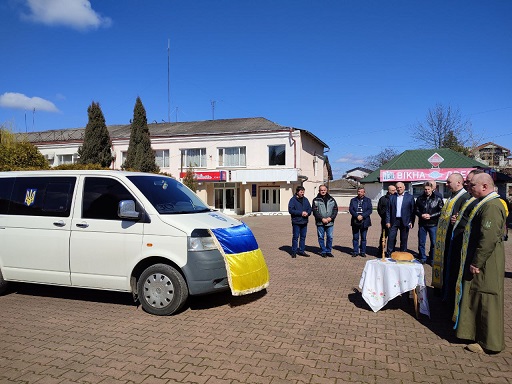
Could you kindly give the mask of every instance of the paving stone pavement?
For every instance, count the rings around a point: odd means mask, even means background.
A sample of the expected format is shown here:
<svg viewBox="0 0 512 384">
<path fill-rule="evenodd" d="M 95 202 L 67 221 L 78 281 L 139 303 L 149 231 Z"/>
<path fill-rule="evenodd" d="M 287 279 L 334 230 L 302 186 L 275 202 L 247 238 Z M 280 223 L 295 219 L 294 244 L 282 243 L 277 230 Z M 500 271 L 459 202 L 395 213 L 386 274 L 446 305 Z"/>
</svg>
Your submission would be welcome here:
<svg viewBox="0 0 512 384">
<path fill-rule="evenodd" d="M 395 299 L 375 314 L 361 298 L 358 285 L 365 262 L 375 256 L 379 233 L 379 220 L 375 213 L 368 237 L 368 258 L 351 258 L 351 236 L 348 213 L 340 213 L 335 225 L 334 258 L 322 258 L 315 253 L 319 251 L 314 225 L 310 225 L 306 248 L 312 257 L 291 259 L 289 255 L 291 233 L 290 216 L 263 216 L 242 218 L 252 229 L 265 256 L 271 276 L 270 285 L 266 292 L 235 298 L 227 293 L 192 298 L 182 312 L 172 317 L 158 317 L 147 314 L 134 304 L 129 294 L 18 284 L 0 299 L 0 383 L 64 384 L 69 383 L 142 383 L 149 384 L 182 383 L 220 384 L 245 383 L 512 383 L 512 298 L 505 296 L 505 327 L 507 350 L 497 355 L 479 355 L 463 350 L 463 345 L 453 335 L 448 316 L 430 288 L 429 295 L 432 318 L 415 319 L 412 301 L 407 295 Z M 505 242 L 506 266 L 505 291 L 512 291 L 512 241 Z M 417 235 L 414 229 L 410 235 L 409 248 L 416 251 Z M 431 267 L 425 266 L 429 285 Z"/>
</svg>

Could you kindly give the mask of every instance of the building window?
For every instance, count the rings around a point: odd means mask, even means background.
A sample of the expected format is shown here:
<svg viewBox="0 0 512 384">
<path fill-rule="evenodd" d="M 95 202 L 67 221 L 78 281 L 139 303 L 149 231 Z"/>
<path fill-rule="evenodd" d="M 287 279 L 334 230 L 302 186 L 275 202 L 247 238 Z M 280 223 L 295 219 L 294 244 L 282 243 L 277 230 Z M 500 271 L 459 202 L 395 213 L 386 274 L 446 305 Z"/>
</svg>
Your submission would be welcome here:
<svg viewBox="0 0 512 384">
<path fill-rule="evenodd" d="M 124 166 L 125 163 L 127 158 L 127 151 L 121 151 L 121 161 L 120 165 L 121 167 Z"/>
<path fill-rule="evenodd" d="M 161 168 L 168 168 L 169 166 L 169 150 L 156 150 L 154 151 L 155 155 L 155 161 L 157 166 Z"/>
<path fill-rule="evenodd" d="M 246 147 L 231 147 L 227 148 L 218 148 L 219 154 L 219 166 L 230 167 L 242 166 L 246 166 Z"/>
<path fill-rule="evenodd" d="M 186 168 L 191 167 L 206 168 L 206 148 L 198 148 L 196 149 L 182 149 L 182 167 Z"/>
<path fill-rule="evenodd" d="M 269 146 L 269 164 L 270 166 L 277 165 L 285 165 L 285 145 L 272 145 L 274 146 Z"/>
<path fill-rule="evenodd" d="M 59 165 L 62 164 L 73 164 L 75 161 L 74 155 L 72 154 L 67 154 L 65 155 L 58 155 L 58 161 Z"/>
</svg>

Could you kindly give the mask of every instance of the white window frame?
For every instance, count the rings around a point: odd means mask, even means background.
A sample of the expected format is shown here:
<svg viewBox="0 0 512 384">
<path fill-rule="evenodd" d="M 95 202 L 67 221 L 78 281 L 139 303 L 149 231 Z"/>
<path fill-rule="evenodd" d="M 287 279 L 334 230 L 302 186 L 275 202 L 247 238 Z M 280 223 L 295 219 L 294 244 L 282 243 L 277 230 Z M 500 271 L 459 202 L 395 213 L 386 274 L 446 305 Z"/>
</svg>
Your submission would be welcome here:
<svg viewBox="0 0 512 384">
<path fill-rule="evenodd" d="M 156 149 L 158 150 L 154 150 L 155 158 L 156 165 L 161 168 L 169 168 L 170 166 L 170 150 L 168 149 Z M 159 157 L 158 154 L 162 154 Z"/>
<path fill-rule="evenodd" d="M 120 154 L 120 161 L 119 168 L 121 168 L 124 164 L 126 162 L 127 156 L 128 151 L 127 150 L 125 151 L 121 151 Z"/>
<path fill-rule="evenodd" d="M 181 149 L 181 155 L 182 153 L 181 160 L 182 165 L 181 163 L 182 168 L 205 168 L 207 167 L 206 160 L 206 148 L 188 148 L 186 149 Z M 194 151 L 199 151 L 199 164 L 190 162 L 189 160 L 189 156 L 197 156 L 197 154 L 190 155 L 189 153 Z"/>
<path fill-rule="evenodd" d="M 58 156 L 57 154 L 58 161 L 58 165 L 65 164 L 72 164 L 76 163 L 77 154 L 60 154 Z M 71 157 L 71 161 L 65 160 L 63 159 L 67 157 Z"/>
<path fill-rule="evenodd" d="M 218 167 L 246 167 L 247 158 L 246 147 L 244 146 L 240 146 L 238 147 L 222 147 L 218 148 Z M 225 160 L 226 156 L 232 156 L 234 159 L 236 156 L 236 164 L 226 164 Z M 232 153 L 226 155 L 226 150 L 232 150 L 239 153 Z"/>
</svg>

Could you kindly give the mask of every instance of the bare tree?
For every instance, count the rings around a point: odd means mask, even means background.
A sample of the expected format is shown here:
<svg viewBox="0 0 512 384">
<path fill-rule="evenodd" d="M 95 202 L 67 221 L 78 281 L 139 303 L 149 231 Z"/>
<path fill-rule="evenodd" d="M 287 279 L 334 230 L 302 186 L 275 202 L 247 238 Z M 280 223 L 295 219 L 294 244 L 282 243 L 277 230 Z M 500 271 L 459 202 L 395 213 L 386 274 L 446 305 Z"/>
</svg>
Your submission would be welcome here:
<svg viewBox="0 0 512 384">
<path fill-rule="evenodd" d="M 463 149 L 473 146 L 475 141 L 473 137 L 472 126 L 470 120 L 462 117 L 458 108 L 453 108 L 449 105 L 447 106 L 438 103 L 434 107 L 429 109 L 426 116 L 425 122 L 419 122 L 414 128 L 412 134 L 412 138 L 421 143 L 428 148 L 438 148 L 447 147 L 460 152 Z"/>
<path fill-rule="evenodd" d="M 391 148 L 386 148 L 380 152 L 376 155 L 370 156 L 366 159 L 365 163 L 365 167 L 370 168 L 368 169 L 374 170 L 379 168 L 386 163 L 398 155 L 399 153 L 395 150 Z"/>
</svg>

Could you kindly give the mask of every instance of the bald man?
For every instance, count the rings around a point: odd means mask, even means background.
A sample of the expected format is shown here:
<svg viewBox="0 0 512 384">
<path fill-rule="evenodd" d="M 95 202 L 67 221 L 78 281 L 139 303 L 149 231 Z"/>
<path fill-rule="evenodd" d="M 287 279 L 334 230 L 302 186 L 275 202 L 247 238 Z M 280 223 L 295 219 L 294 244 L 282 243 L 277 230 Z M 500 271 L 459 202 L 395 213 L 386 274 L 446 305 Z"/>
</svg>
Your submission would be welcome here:
<svg viewBox="0 0 512 384">
<path fill-rule="evenodd" d="M 460 257 L 461 241 L 452 241 L 452 236 L 453 224 L 451 220 L 452 216 L 456 217 L 460 211 L 461 207 L 470 197 L 469 193 L 464 189 L 464 177 L 459 173 L 453 173 L 447 178 L 446 185 L 451 193 L 449 198 L 447 199 L 439 217 L 432 272 L 432 283 L 435 289 L 436 294 L 442 293 L 443 300 L 448 304 L 448 313 L 453 314 L 455 295 L 455 286 L 460 264 Z"/>
<path fill-rule="evenodd" d="M 505 211 L 498 195 L 494 190 L 494 183 L 490 175 L 482 173 L 474 176 L 467 186 L 477 203 L 471 211 L 464 229 L 464 236 L 461 254 L 461 266 L 457 282 L 457 294 L 454 315 L 456 334 L 459 339 L 471 340 L 476 342 L 465 346 L 469 351 L 477 353 L 497 353 L 505 349 L 504 336 L 504 285 L 505 259 L 503 239 L 503 226 L 506 219 Z"/>
</svg>

